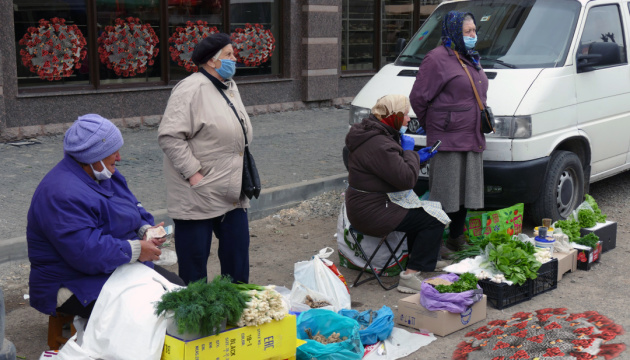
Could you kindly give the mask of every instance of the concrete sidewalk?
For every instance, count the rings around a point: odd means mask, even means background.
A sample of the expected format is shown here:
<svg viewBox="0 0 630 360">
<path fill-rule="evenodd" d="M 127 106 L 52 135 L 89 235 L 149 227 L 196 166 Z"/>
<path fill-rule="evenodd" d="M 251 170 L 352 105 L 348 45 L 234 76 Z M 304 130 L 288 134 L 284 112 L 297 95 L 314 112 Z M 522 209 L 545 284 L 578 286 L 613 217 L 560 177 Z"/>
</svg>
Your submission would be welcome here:
<svg viewBox="0 0 630 360">
<path fill-rule="evenodd" d="M 254 138 L 251 147 L 260 174 L 263 190 L 260 197 L 251 202 L 250 220 L 262 218 L 282 208 L 290 206 L 326 191 L 343 188 L 347 173 L 342 161 L 341 153 L 348 127 L 348 109 L 332 107 L 258 115 L 251 117 L 254 130 Z M 17 145 L 9 143 L 0 144 L 0 204 L 0 263 L 13 260 L 20 260 L 27 257 L 25 236 L 26 216 L 34 190 L 44 176 L 63 156 L 63 134 L 35 139 L 32 144 Z M 142 127 L 135 129 L 121 129 L 126 143 L 121 150 L 122 161 L 118 165 L 118 169 L 126 178 L 132 191 L 148 210 L 160 221 L 170 222 L 166 209 L 165 185 L 162 176 L 162 164 L 163 154 L 157 143 L 157 127 Z"/>
</svg>

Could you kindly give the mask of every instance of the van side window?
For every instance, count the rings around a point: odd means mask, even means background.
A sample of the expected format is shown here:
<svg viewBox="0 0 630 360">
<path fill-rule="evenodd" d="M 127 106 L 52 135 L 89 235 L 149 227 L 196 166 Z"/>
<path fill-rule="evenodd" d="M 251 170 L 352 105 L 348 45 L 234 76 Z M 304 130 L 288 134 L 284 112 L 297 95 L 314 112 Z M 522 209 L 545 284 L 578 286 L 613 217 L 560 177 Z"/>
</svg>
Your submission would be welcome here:
<svg viewBox="0 0 630 360">
<path fill-rule="evenodd" d="M 597 54 L 602 55 L 600 59 L 594 66 L 594 68 L 605 67 L 613 65 L 627 63 L 625 47 L 625 36 L 621 21 L 621 14 L 617 5 L 605 5 L 591 8 L 587 16 L 584 28 L 578 49 L 578 54 L 586 55 Z"/>
</svg>

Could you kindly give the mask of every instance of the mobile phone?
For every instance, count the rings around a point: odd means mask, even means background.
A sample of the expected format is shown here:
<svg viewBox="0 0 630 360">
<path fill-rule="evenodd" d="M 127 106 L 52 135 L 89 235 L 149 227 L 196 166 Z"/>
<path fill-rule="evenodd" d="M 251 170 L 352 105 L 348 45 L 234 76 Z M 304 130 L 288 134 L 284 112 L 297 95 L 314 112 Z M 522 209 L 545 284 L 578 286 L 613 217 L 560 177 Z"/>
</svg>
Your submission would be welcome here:
<svg viewBox="0 0 630 360">
<path fill-rule="evenodd" d="M 433 145 L 431 148 L 431 153 L 435 151 L 441 144 L 441 140 L 437 140 Z"/>
</svg>

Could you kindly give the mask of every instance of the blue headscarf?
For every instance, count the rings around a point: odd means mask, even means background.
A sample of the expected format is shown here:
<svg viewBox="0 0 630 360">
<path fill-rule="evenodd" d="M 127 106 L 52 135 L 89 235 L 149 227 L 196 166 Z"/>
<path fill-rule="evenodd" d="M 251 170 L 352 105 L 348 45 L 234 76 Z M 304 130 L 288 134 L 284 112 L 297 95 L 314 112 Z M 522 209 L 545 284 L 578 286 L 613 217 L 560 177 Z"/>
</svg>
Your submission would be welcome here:
<svg viewBox="0 0 630 360">
<path fill-rule="evenodd" d="M 463 38 L 463 23 L 466 15 L 470 15 L 473 21 L 476 25 L 475 17 L 470 13 L 451 11 L 444 17 L 442 28 L 442 35 L 441 39 L 443 45 L 456 51 L 470 60 L 474 64 L 477 69 L 481 69 L 479 62 L 479 53 L 473 49 L 466 49 Z"/>
</svg>

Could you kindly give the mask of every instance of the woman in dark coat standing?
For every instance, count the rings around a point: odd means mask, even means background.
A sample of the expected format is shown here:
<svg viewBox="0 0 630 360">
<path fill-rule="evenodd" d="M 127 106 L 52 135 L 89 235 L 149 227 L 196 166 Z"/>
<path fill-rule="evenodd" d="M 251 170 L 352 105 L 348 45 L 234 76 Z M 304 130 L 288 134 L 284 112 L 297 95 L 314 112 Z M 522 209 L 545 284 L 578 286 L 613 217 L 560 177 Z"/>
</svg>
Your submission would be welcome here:
<svg viewBox="0 0 630 360">
<path fill-rule="evenodd" d="M 399 292 L 414 293 L 419 292 L 422 279 L 421 272 L 432 272 L 438 267 L 446 265 L 437 263 L 443 230 L 450 220 L 441 209 L 439 203 L 419 200 L 418 196 L 412 190 L 417 181 L 421 163 L 425 162 L 438 151 L 431 153 L 429 147 L 414 151 L 414 139 L 404 134 L 409 119 L 408 114 L 410 107 L 408 98 L 403 95 L 388 95 L 381 98 L 372 109 L 372 114 L 361 122 L 352 126 L 346 137 L 346 145 L 349 149 L 348 164 L 349 173 L 348 177 L 349 185 L 346 195 L 346 208 L 349 221 L 360 232 L 374 236 L 385 236 L 393 231 L 407 232 L 407 242 L 410 255 L 405 272 L 401 273 L 398 288 Z"/>
<path fill-rule="evenodd" d="M 479 54 L 473 49 L 477 40 L 475 20 L 472 14 L 451 11 L 444 18 L 442 32 L 442 44 L 428 53 L 421 64 L 410 95 L 411 106 L 418 118 L 420 125 L 426 129 L 428 144 L 441 140 L 440 152 L 431 160 L 429 178 L 430 200 L 439 201 L 451 220 L 449 237 L 446 243 L 447 248 L 454 251 L 460 250 L 466 242 L 463 232 L 467 210 L 484 208 L 483 153 L 486 147 L 485 136 L 480 130 L 480 110 L 470 80 L 458 58 L 457 54 L 468 69 L 482 102 L 486 103 L 488 80 L 479 63 Z"/>
</svg>

